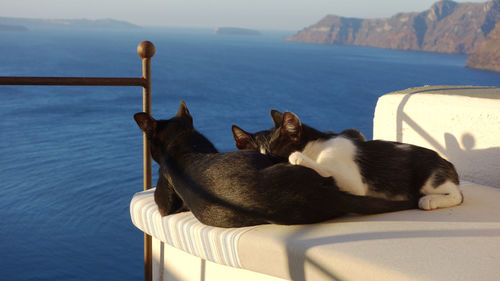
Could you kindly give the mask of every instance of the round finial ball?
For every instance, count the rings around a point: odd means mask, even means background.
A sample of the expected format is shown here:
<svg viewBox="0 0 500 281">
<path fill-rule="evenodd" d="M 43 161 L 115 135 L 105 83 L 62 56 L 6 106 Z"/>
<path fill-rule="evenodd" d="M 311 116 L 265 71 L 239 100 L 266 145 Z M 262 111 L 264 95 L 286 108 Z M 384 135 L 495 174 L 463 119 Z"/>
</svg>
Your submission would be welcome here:
<svg viewBox="0 0 500 281">
<path fill-rule="evenodd" d="M 155 47 L 153 43 L 149 41 L 143 41 L 138 45 L 137 50 L 137 51 L 140 57 L 144 59 L 153 57 L 155 53 Z"/>
</svg>

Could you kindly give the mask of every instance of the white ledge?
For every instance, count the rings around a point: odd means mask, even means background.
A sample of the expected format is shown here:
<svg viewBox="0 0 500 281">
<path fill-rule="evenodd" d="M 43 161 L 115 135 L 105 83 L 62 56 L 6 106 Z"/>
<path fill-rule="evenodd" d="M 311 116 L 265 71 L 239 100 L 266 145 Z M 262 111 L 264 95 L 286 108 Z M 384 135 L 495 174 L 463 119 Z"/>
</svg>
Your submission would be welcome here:
<svg viewBox="0 0 500 281">
<path fill-rule="evenodd" d="M 433 149 L 449 160 L 456 166 L 461 179 L 500 188 L 500 143 L 500 88 L 492 87 L 457 86 L 425 86 L 427 87 L 414 88 L 387 94 L 379 98 L 375 111 L 374 126 L 374 139 L 381 139 L 409 143 Z"/>
<path fill-rule="evenodd" d="M 221 264 L 253 271 L 288 280 L 309 280 L 313 281 L 332 280 L 454 280 L 494 280 L 500 276 L 500 205 L 500 189 L 470 183 L 461 185 L 465 199 L 464 203 L 457 207 L 432 211 L 412 210 L 376 215 L 347 217 L 318 224 L 289 226 L 269 225 L 229 229 L 205 226 L 196 220 L 190 212 L 173 215 L 162 218 L 155 205 L 152 191 L 136 193 L 131 203 L 131 215 L 134 223 L 138 228 L 165 243 L 206 260 Z"/>
</svg>

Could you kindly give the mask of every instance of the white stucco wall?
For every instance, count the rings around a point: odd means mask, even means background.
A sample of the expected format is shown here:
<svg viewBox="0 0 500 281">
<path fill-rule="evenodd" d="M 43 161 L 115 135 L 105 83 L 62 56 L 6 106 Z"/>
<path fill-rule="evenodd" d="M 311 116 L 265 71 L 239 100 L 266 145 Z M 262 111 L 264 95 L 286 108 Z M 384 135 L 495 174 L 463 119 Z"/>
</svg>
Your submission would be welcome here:
<svg viewBox="0 0 500 281">
<path fill-rule="evenodd" d="M 374 139 L 380 139 L 404 142 L 434 149 L 456 166 L 461 179 L 500 188 L 500 88 L 490 87 L 438 86 L 427 86 L 390 93 L 380 97 L 377 103 L 374 119 Z"/>
</svg>

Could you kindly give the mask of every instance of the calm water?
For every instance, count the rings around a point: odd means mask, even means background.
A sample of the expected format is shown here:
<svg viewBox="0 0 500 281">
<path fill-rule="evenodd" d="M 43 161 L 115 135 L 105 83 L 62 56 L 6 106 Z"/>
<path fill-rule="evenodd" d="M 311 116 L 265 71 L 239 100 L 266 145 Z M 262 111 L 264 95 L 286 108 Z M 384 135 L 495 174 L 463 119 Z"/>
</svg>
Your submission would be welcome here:
<svg viewBox="0 0 500 281">
<path fill-rule="evenodd" d="M 269 32 L 259 37 L 214 37 L 212 30 L 158 29 L 131 31 L 33 31 L 21 33 L 0 33 L 0 75 L 53 76 L 141 76 L 140 61 L 135 48 L 141 40 L 154 41 L 157 51 L 152 63 L 153 115 L 159 118 L 168 118 L 176 112 L 180 99 L 185 100 L 194 118 L 195 126 L 222 151 L 234 150 L 230 126 L 235 123 L 250 132 L 272 126 L 269 112 L 271 108 L 293 111 L 307 124 L 323 129 L 340 130 L 355 126 L 371 139 L 373 111 L 377 98 L 384 93 L 416 86 L 445 84 L 500 86 L 500 74 L 464 68 L 466 56 L 386 50 L 360 47 L 324 46 L 284 42 L 279 39 L 291 34 L 284 32 Z M 131 116 L 142 109 L 142 89 L 122 87 L 23 87 L 0 86 L 0 213 L 0 280 L 141 280 L 143 275 L 142 233 L 130 223 L 128 204 L 133 194 L 142 189 L 142 159 L 141 134 Z"/>
</svg>

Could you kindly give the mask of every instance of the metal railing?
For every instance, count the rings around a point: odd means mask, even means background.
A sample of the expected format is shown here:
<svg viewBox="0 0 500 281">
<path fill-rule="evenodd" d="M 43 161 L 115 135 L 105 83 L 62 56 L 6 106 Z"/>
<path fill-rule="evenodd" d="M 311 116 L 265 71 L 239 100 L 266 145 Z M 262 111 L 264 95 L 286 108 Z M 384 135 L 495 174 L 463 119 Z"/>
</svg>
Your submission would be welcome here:
<svg viewBox="0 0 500 281">
<path fill-rule="evenodd" d="M 152 42 L 144 41 L 137 46 L 137 51 L 142 60 L 142 77 L 138 78 L 97 77 L 30 77 L 8 76 L 0 76 L 0 85 L 37 85 L 60 86 L 139 86 L 143 88 L 143 111 L 150 114 L 151 112 L 151 59 L 155 53 L 155 48 Z M 143 134 L 143 189 L 148 191 L 152 186 L 151 160 L 150 149 L 150 144 L 144 132 Z M 152 240 L 151 236 L 145 233 L 144 236 L 144 277 L 145 281 L 152 281 Z"/>
</svg>

